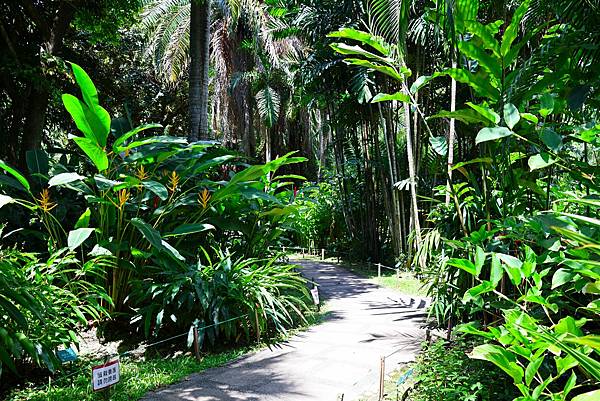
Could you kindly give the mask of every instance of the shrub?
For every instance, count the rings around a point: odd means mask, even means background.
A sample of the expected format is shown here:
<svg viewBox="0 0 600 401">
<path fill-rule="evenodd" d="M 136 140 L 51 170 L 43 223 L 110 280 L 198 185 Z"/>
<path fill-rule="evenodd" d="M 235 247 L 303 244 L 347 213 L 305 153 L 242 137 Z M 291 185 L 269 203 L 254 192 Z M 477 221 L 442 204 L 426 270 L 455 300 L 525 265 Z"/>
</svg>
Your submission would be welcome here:
<svg viewBox="0 0 600 401">
<path fill-rule="evenodd" d="M 118 264 L 108 271 L 106 289 L 114 302 L 116 312 L 129 312 L 122 308 L 132 279 L 144 278 L 142 267 L 151 264 L 165 266 L 173 264 L 183 265 L 197 258 L 199 247 L 229 242 L 244 255 L 266 255 L 268 247 L 283 233 L 282 221 L 294 208 L 289 192 L 284 189 L 292 183 L 267 178 L 283 166 L 304 161 L 290 153 L 268 163 L 250 166 L 245 164 L 242 157 L 209 142 L 188 143 L 185 139 L 167 136 L 139 137 L 145 130 L 160 128 L 157 124 L 141 126 L 119 136 L 110 129 L 110 114 L 100 106 L 96 89 L 88 75 L 79 66 L 72 64 L 73 73 L 81 91 L 81 100 L 71 95 L 63 95 L 63 102 L 83 136 L 71 136 L 72 140 L 87 157 L 80 160 L 85 167 L 77 172 L 71 171 L 61 163 L 47 160 L 52 165 L 47 176 L 40 174 L 35 176 L 42 182 L 35 185 L 21 173 L 0 161 L 0 168 L 6 171 L 13 192 L 0 195 L 0 207 L 18 203 L 39 219 L 51 251 L 62 247 L 94 249 L 94 253 L 113 255 Z M 65 192 L 75 192 L 84 205 L 72 231 L 70 222 L 65 223 L 58 214 L 60 194 Z"/>
<path fill-rule="evenodd" d="M 193 326 L 200 327 L 199 334 L 213 345 L 217 338 L 238 340 L 244 334 L 247 340 L 252 333 L 269 331 L 284 332 L 299 320 L 304 320 L 304 313 L 309 309 L 310 299 L 305 279 L 295 270 L 296 266 L 278 263 L 276 258 L 266 259 L 234 259 L 232 255 L 215 249 L 213 258 L 205 251 L 203 259 L 192 265 L 149 266 L 148 279 L 135 281 L 130 301 L 137 312 L 134 322 L 142 323 L 146 336 L 167 332 L 174 333 L 188 330 L 192 333 Z"/>
<path fill-rule="evenodd" d="M 481 361 L 470 359 L 467 355 L 475 345 L 473 341 L 461 337 L 452 343 L 440 340 L 424 346 L 422 353 L 418 356 L 414 372 L 416 384 L 409 392 L 409 400 L 414 401 L 505 401 L 512 400 L 516 394 L 512 387 L 505 384 L 511 379 L 500 370 L 492 367 Z"/>
<path fill-rule="evenodd" d="M 101 287 L 92 283 L 98 279 L 104 279 L 104 269 L 114 266 L 114 260 L 103 256 L 97 257 L 83 263 L 70 251 L 64 249 L 55 253 L 47 260 L 40 260 L 37 255 L 13 250 L 0 250 L 0 376 L 3 365 L 17 374 L 17 361 L 31 361 L 39 365 L 45 366 L 52 371 L 56 370 L 60 365 L 55 353 L 59 346 L 67 346 L 78 341 L 75 332 L 80 325 L 88 325 L 88 319 L 97 320 L 106 315 L 106 306 L 112 302 Z"/>
</svg>

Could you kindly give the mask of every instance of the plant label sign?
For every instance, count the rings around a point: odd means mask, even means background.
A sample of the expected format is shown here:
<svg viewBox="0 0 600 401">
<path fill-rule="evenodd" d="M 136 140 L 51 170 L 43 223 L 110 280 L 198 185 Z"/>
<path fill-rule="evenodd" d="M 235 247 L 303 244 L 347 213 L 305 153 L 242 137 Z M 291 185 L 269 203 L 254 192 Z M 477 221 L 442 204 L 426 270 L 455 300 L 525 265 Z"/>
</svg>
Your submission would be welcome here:
<svg viewBox="0 0 600 401">
<path fill-rule="evenodd" d="M 319 288 L 315 287 L 314 288 L 310 290 L 315 306 L 320 304 L 319 293 L 318 289 Z"/>
<path fill-rule="evenodd" d="M 119 382 L 120 378 L 120 364 L 118 360 L 108 362 L 105 364 L 92 367 L 92 387 L 94 391 L 102 390 L 111 386 Z"/>
</svg>

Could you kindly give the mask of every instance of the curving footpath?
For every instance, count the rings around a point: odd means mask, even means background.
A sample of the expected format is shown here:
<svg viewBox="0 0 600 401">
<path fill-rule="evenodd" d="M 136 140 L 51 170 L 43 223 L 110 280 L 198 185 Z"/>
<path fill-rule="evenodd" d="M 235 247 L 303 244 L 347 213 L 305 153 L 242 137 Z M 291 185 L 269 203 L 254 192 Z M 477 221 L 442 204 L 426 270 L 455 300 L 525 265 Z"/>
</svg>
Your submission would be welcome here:
<svg viewBox="0 0 600 401">
<path fill-rule="evenodd" d="M 363 394 L 377 392 L 381 356 L 386 356 L 386 371 L 391 372 L 397 364 L 413 360 L 425 336 L 423 325 L 429 300 L 409 296 L 371 284 L 368 280 L 355 275 L 344 269 L 330 264 L 304 261 L 296 261 L 301 267 L 304 276 L 319 283 L 321 299 L 326 299 L 328 312 L 325 322 L 295 336 L 274 348 L 263 350 L 243 357 L 226 365 L 192 375 L 182 382 L 147 394 L 143 400 L 190 401 L 332 401 L 338 400 L 351 401 Z"/>
</svg>

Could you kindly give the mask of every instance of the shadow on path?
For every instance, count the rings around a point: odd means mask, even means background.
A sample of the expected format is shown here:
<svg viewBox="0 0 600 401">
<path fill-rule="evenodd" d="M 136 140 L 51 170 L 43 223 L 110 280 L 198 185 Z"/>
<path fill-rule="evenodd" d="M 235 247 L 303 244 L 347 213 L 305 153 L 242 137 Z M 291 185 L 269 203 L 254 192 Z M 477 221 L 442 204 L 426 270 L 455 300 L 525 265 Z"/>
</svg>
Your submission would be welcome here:
<svg viewBox="0 0 600 401">
<path fill-rule="evenodd" d="M 238 401 L 335 401 L 340 394 L 344 394 L 344 400 L 349 401 L 377 386 L 377 375 L 380 357 L 387 356 L 386 365 L 392 369 L 395 364 L 413 359 L 424 337 L 423 325 L 426 315 L 428 300 L 401 294 L 392 290 L 379 287 L 345 269 L 330 264 L 307 261 L 292 261 L 299 265 L 301 273 L 308 279 L 318 282 L 321 299 L 327 300 L 327 310 L 325 320 L 322 324 L 312 327 L 281 344 L 243 357 L 222 367 L 189 376 L 185 381 L 147 395 L 143 400 Z"/>
</svg>

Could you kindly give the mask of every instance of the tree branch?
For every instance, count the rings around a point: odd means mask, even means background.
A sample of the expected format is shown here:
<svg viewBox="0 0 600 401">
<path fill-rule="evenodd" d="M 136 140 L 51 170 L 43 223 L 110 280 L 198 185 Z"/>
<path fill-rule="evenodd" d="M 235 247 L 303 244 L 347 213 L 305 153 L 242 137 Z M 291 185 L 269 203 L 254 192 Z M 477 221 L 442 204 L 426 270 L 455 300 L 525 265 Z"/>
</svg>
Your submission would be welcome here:
<svg viewBox="0 0 600 401">
<path fill-rule="evenodd" d="M 46 41 L 50 40 L 51 32 L 49 23 L 40 11 L 34 4 L 32 0 L 20 0 L 27 15 L 32 19 L 36 26 L 41 32 L 44 39 Z"/>
</svg>

